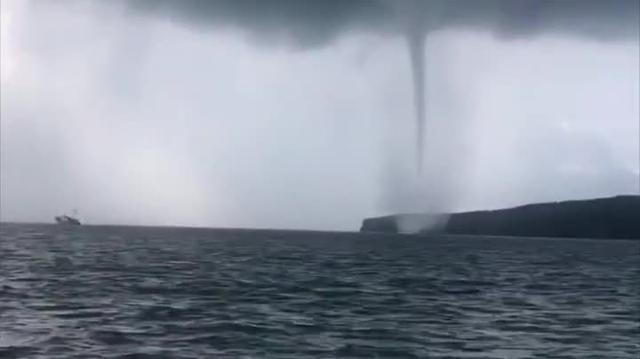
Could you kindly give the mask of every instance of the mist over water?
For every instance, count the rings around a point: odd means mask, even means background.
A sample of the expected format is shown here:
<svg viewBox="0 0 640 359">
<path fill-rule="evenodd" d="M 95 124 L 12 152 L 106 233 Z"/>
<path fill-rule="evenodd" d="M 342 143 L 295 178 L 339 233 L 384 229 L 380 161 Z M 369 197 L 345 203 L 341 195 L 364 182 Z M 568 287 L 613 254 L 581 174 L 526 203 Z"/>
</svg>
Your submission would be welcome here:
<svg viewBox="0 0 640 359">
<path fill-rule="evenodd" d="M 151 6 L 138 6 L 133 2 L 133 8 L 143 13 L 164 16 L 194 24 L 229 24 L 250 33 L 253 41 L 288 45 L 297 48 L 319 47 L 334 43 L 344 35 L 357 31 L 387 33 L 404 37 L 406 42 L 413 95 L 413 145 L 397 151 L 397 147 L 388 149 L 392 163 L 385 166 L 382 185 L 384 209 L 393 212 L 421 212 L 439 215 L 455 208 L 457 200 L 465 189 L 460 179 L 465 165 L 465 134 L 469 119 L 459 109 L 467 105 L 462 91 L 449 91 L 452 79 L 427 66 L 427 57 L 440 58 L 447 56 L 438 49 L 430 50 L 427 44 L 436 32 L 459 29 L 491 33 L 502 40 L 527 39 L 543 36 L 567 35 L 600 41 L 614 41 L 638 38 L 638 4 L 633 0 L 613 0 L 606 3 L 596 0 L 566 0 L 560 1 L 516 0 L 382 0 L 345 2 L 330 0 L 320 3 L 310 0 L 289 1 L 280 0 L 258 5 L 249 1 L 221 1 L 202 4 L 193 1 L 177 2 L 161 1 L 145 2 Z M 402 132 L 403 120 L 396 119 L 395 129 Z M 413 168 L 407 168 L 407 162 L 413 158 Z M 432 106 L 440 106 L 438 111 L 433 111 Z M 440 98 L 428 98 L 435 93 Z M 329 20 L 319 20 L 324 16 Z M 273 41 L 273 36 L 281 41 Z"/>
<path fill-rule="evenodd" d="M 51 221 L 52 216 L 75 207 L 92 223 L 168 224 L 208 226 L 356 229 L 363 217 L 395 213 L 432 213 L 505 207 L 531 202 L 615 195 L 637 188 L 637 117 L 638 1 L 629 0 L 475 0 L 321 0 L 221 0 L 204 2 L 199 0 L 31 1 L 2 1 L 2 219 L 7 220 Z"/>
</svg>

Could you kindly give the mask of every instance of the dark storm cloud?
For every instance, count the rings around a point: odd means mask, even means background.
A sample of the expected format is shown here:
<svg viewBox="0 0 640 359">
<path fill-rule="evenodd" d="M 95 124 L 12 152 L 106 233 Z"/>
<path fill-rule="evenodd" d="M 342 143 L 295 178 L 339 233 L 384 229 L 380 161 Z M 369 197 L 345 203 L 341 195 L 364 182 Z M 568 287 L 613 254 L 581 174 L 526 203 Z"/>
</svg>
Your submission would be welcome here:
<svg viewBox="0 0 640 359">
<path fill-rule="evenodd" d="M 444 0 L 447 4 L 445 18 L 449 20 L 449 24 L 456 26 L 467 26 L 486 27 L 501 35 L 515 37 L 539 34 L 544 32 L 585 36 L 606 40 L 620 38 L 638 37 L 639 27 L 639 0 L 482 0 L 478 1 L 460 0 Z"/>
<path fill-rule="evenodd" d="M 199 26 L 236 26 L 247 29 L 260 37 L 282 37 L 302 46 L 313 46 L 327 43 L 339 33 L 354 26 L 371 26 L 380 22 L 389 11 L 386 4 L 378 1 L 364 0 L 267 0 L 189 0 L 185 1 L 165 0 L 133 0 L 127 2 L 134 11 L 149 15 L 163 16 L 176 21 Z"/>
<path fill-rule="evenodd" d="M 422 21 L 425 30 L 443 28 L 468 28 L 493 31 L 497 36 L 518 37 L 539 34 L 544 32 L 583 36 L 606 40 L 639 37 L 639 0 L 423 0 L 203 0 L 124 0 L 135 13 L 164 17 L 182 23 L 201 27 L 214 26 L 234 26 L 247 30 L 257 38 L 281 37 L 295 44 L 307 47 L 326 44 L 342 32 L 354 29 L 387 32 L 407 31 L 402 24 L 407 22 L 407 16 L 411 18 L 427 15 L 428 21 Z"/>
</svg>

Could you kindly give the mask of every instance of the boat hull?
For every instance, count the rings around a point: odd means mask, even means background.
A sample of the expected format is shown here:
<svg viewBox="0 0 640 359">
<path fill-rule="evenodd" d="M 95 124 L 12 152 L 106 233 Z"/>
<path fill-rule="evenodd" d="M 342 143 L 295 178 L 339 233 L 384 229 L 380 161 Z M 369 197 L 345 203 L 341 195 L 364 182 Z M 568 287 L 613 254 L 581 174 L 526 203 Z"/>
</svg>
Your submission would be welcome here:
<svg viewBox="0 0 640 359">
<path fill-rule="evenodd" d="M 56 223 L 62 225 L 81 225 L 81 222 L 77 219 L 69 216 L 63 215 L 61 216 L 56 216 L 55 219 Z"/>
</svg>

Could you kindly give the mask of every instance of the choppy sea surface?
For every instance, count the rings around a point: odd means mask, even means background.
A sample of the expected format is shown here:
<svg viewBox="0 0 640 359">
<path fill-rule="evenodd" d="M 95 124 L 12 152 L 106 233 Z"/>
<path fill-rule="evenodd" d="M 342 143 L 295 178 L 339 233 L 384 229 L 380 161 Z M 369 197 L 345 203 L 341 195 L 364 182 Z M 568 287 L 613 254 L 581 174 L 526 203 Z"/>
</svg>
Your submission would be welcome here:
<svg viewBox="0 0 640 359">
<path fill-rule="evenodd" d="M 0 358 L 469 358 L 639 358 L 640 347 L 640 241 L 531 239 L 472 237 L 423 237 L 346 233 L 158 228 L 25 225 L 0 224 Z"/>
</svg>

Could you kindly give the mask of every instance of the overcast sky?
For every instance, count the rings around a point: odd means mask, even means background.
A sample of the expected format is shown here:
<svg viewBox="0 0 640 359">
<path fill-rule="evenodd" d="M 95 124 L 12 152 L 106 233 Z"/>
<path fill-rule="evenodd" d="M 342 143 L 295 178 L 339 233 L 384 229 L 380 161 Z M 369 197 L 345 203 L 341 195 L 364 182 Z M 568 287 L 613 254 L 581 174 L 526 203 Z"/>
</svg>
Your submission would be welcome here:
<svg viewBox="0 0 640 359">
<path fill-rule="evenodd" d="M 325 1 L 287 0 L 257 1 L 37 1 L 1 0 L 0 217 L 2 221 L 51 221 L 53 216 L 77 208 L 85 223 L 100 223 L 357 230 L 363 217 L 420 210 L 459 210 L 496 208 L 527 203 L 634 193 L 640 192 L 640 84 L 637 0 L 593 1 L 514 1 L 518 6 L 505 8 L 499 0 L 431 3 L 426 48 L 427 123 L 424 178 L 415 174 L 412 78 L 404 26 L 412 12 L 382 0 Z"/>
</svg>

